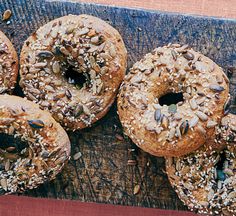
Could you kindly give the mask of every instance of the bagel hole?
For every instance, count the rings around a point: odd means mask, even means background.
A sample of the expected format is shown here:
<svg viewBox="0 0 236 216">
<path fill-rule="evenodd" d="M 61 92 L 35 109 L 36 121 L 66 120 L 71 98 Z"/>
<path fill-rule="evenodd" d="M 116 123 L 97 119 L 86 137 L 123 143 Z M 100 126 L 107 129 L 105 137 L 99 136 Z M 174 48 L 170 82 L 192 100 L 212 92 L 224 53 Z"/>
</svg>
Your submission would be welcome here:
<svg viewBox="0 0 236 216">
<path fill-rule="evenodd" d="M 4 133 L 0 133 L 0 155 L 5 159 L 9 159 L 13 158 L 14 161 L 13 153 L 14 154 L 20 157 L 26 157 L 28 156 L 24 153 L 28 152 L 26 151 L 29 146 L 27 142 L 25 141 L 23 141 L 19 138 L 12 135 L 9 135 Z"/>
<path fill-rule="evenodd" d="M 218 162 L 216 163 L 215 168 L 216 166 L 217 175 L 217 179 L 223 181 L 225 180 L 226 176 L 224 172 L 225 164 L 226 160 L 227 160 L 225 151 L 224 150 L 221 154 L 220 152 L 220 157 Z"/>
<path fill-rule="evenodd" d="M 164 95 L 159 98 L 159 103 L 161 106 L 166 105 L 168 106 L 172 104 L 176 104 L 185 100 L 183 98 L 183 93 L 168 93 Z"/>
<path fill-rule="evenodd" d="M 84 85 L 85 84 L 89 81 L 89 75 L 86 73 L 82 73 L 84 72 L 79 73 L 78 71 L 74 70 L 74 69 L 71 65 L 64 73 L 64 75 L 68 82 L 74 85 L 79 88 L 82 88 Z"/>
</svg>

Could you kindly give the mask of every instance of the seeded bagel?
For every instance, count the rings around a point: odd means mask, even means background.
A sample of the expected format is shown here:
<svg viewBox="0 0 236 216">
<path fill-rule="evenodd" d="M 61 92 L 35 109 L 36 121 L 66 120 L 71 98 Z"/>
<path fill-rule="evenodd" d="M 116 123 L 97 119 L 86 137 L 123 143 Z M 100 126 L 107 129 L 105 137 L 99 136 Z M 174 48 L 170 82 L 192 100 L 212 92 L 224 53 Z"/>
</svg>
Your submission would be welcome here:
<svg viewBox="0 0 236 216">
<path fill-rule="evenodd" d="M 70 153 L 70 141 L 65 131 L 51 116 L 48 112 L 40 110 L 38 106 L 32 102 L 16 96 L 0 95 L 0 194 L 6 194 L 26 191 L 24 190 L 34 188 L 46 181 L 54 179 L 57 174 L 58 174 L 69 157 Z"/>
<path fill-rule="evenodd" d="M 3 93 L 12 93 L 16 83 L 18 74 L 18 59 L 17 54 L 11 42 L 6 36 L 3 32 L 0 31 L 0 94 Z"/>
<path fill-rule="evenodd" d="M 187 47 L 187 45 L 181 46 L 177 44 L 156 48 L 152 53 L 147 54 L 143 59 L 134 64 L 127 75 L 121 87 L 118 99 L 118 113 L 125 132 L 140 148 L 147 152 L 156 156 L 180 156 L 196 150 L 206 142 L 214 133 L 214 128 L 220 121 L 223 116 L 224 111 L 224 107 L 228 99 L 229 89 L 228 84 L 228 80 L 222 69 L 211 60 L 205 56 Z"/>
<path fill-rule="evenodd" d="M 20 60 L 21 66 L 20 72 L 21 76 L 20 84 L 27 98 L 39 104 L 42 109 L 49 110 L 55 119 L 61 123 L 66 129 L 73 130 L 84 128 L 101 118 L 105 115 L 114 101 L 120 84 L 124 78 L 126 67 L 127 52 L 122 39 L 118 31 L 102 20 L 93 16 L 83 15 L 78 16 L 72 15 L 59 18 L 48 23 L 39 29 L 25 41 L 22 51 Z"/>
<path fill-rule="evenodd" d="M 210 215 L 236 215 L 236 169 L 235 171 L 236 163 L 236 141 L 235 137 L 236 133 L 236 116 L 230 114 L 229 116 L 223 118 L 222 125 L 217 129 L 218 133 L 215 139 L 217 143 L 221 142 L 222 148 L 220 151 L 212 149 L 209 151 L 208 143 L 195 152 L 189 155 L 178 158 L 166 158 L 166 169 L 168 176 L 170 182 L 176 191 L 180 199 L 193 211 Z"/>
</svg>

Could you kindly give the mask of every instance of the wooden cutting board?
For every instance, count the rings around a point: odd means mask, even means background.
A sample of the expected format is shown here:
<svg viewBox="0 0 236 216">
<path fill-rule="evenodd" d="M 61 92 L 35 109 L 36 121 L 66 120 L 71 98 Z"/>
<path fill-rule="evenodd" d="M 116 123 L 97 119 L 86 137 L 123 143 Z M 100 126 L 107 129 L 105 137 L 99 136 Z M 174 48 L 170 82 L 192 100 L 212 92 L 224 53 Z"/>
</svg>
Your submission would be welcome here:
<svg viewBox="0 0 236 216">
<path fill-rule="evenodd" d="M 178 198 L 168 182 L 164 166 L 164 159 L 152 156 L 140 150 L 132 143 L 128 137 L 123 136 L 122 129 L 116 111 L 115 103 L 107 115 L 90 128 L 74 132 L 69 134 L 72 146 L 72 158 L 61 174 L 53 181 L 45 184 L 34 190 L 28 191 L 23 195 L 38 197 L 44 197 L 60 199 L 72 199 L 89 202 L 95 202 L 169 209 L 185 210 L 187 209 Z M 135 10 L 62 1 L 12 0 L 0 0 L 0 12 L 10 8 L 13 13 L 9 24 L 0 20 L 0 30 L 6 33 L 13 42 L 19 53 L 25 39 L 38 28 L 52 19 L 69 14 L 90 14 L 102 18 L 119 30 L 125 42 L 128 52 L 128 67 L 158 46 L 170 43 L 188 44 L 214 60 L 222 67 L 230 79 L 230 89 L 232 97 L 231 111 L 234 112 L 236 77 L 236 29 L 236 20 L 219 19 L 182 15 L 153 11 Z M 22 95 L 19 86 L 15 94 Z M 74 160 L 73 156 L 77 153 L 80 159 Z"/>
</svg>

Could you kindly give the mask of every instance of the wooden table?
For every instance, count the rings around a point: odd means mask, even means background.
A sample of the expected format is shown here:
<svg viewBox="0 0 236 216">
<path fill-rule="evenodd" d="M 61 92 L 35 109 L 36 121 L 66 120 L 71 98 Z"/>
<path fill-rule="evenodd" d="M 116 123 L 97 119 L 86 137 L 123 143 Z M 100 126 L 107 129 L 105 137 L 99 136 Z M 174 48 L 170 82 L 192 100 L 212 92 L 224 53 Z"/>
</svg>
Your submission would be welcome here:
<svg viewBox="0 0 236 216">
<path fill-rule="evenodd" d="M 158 215 L 178 215 L 175 211 L 168 211 L 153 209 L 142 209 L 138 208 L 107 205 L 83 203 L 75 201 L 62 201 L 41 199 L 41 200 L 24 197 L 9 196 L 7 197 L 0 197 L 0 215 L 32 215 L 36 216 L 41 215 L 81 215 L 119 215 L 147 215 L 151 216 Z M 123 0 L 118 1 L 112 0 L 96 0 L 92 1 L 84 0 L 72 0 L 70 1 L 99 3 L 119 6 L 143 8 L 176 12 L 223 17 L 232 18 L 236 18 L 236 2 L 232 1 L 225 1 L 221 0 L 217 1 L 209 0 L 192 0 L 194 1 L 180 0 L 159 1 L 151 0 L 129 0 L 131 1 Z M 191 213 L 187 212 L 183 215 L 192 215 Z M 179 214 L 182 215 L 181 211 Z"/>
</svg>

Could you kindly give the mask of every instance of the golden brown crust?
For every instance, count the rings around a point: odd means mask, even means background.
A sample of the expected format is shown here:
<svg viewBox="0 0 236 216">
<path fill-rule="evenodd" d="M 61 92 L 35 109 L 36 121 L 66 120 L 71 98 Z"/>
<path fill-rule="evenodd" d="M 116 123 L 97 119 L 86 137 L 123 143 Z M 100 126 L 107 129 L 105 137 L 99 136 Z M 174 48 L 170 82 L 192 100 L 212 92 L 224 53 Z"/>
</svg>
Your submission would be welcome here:
<svg viewBox="0 0 236 216">
<path fill-rule="evenodd" d="M 54 179 L 70 156 L 70 141 L 65 131 L 51 116 L 47 111 L 40 110 L 38 105 L 32 102 L 16 96 L 4 95 L 0 95 L 0 160 L 1 164 L 0 175 L 0 194 L 5 194 L 17 192 L 22 192 L 27 189 L 31 189 L 46 181 Z"/>
<path fill-rule="evenodd" d="M 34 101 L 39 104 L 41 108 L 49 110 L 55 119 L 61 123 L 66 128 L 72 130 L 80 129 L 89 126 L 94 122 L 103 117 L 107 112 L 114 101 L 120 84 L 124 78 L 127 61 L 127 52 L 122 39 L 118 31 L 101 19 L 87 15 L 71 15 L 59 18 L 48 23 L 39 29 L 32 36 L 28 38 L 23 47 L 20 60 L 21 64 L 21 79 L 20 83 L 27 98 Z M 81 89 L 77 89 L 72 80 L 67 80 L 64 75 L 71 66 L 75 72 L 86 76 L 86 80 Z M 44 83 L 41 87 L 38 83 Z"/>
<path fill-rule="evenodd" d="M 236 116 L 229 113 L 229 115 L 223 118 L 220 126 L 216 128 L 217 134 L 214 140 L 217 142 L 216 149 L 212 149 L 212 145 L 206 144 L 194 153 L 178 158 L 166 158 L 166 171 L 171 185 L 173 186 L 179 197 L 191 210 L 197 211 L 197 213 L 201 213 L 213 215 L 236 215 L 236 169 L 235 171 L 236 163 L 236 142 L 235 138 L 236 132 L 234 128 L 236 123 Z M 221 143 L 221 148 L 218 147 Z M 234 137 L 232 140 L 232 134 Z"/>
<path fill-rule="evenodd" d="M 122 85 L 118 99 L 118 110 L 119 116 L 125 131 L 130 138 L 141 148 L 151 154 L 158 156 L 178 156 L 186 154 L 197 149 L 207 141 L 214 134 L 214 128 L 220 121 L 223 115 L 225 102 L 227 101 L 229 89 L 228 85 L 228 81 L 222 69 L 211 60 L 203 55 L 187 47 L 175 44 L 157 48 L 153 52 L 148 54 L 140 61 L 134 64 Z M 159 98 L 168 93 L 183 93 L 183 100 L 176 104 L 168 105 L 160 105 Z"/>
<path fill-rule="evenodd" d="M 16 52 L 11 42 L 6 36 L 3 32 L 0 31 L 0 94 L 3 93 L 12 93 L 16 83 L 18 74 L 18 57 Z"/>
</svg>

